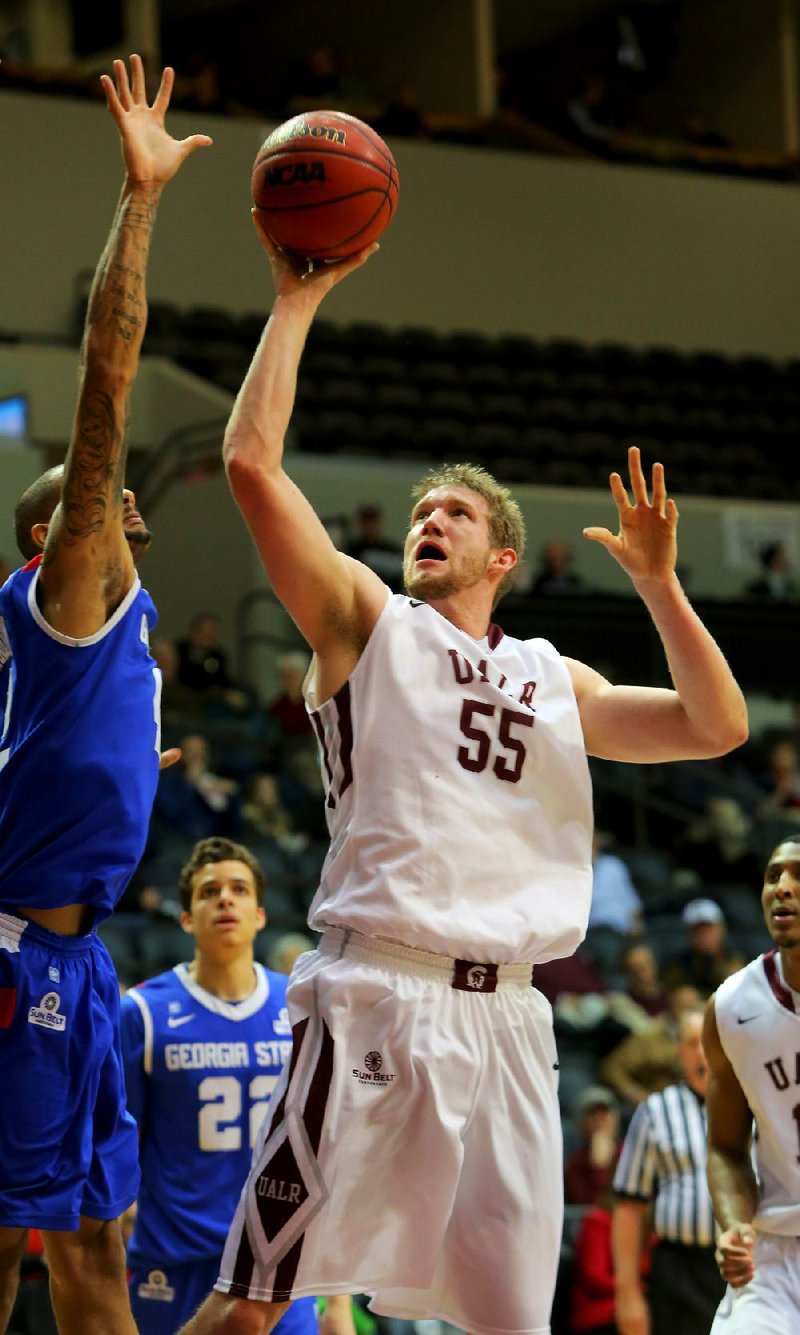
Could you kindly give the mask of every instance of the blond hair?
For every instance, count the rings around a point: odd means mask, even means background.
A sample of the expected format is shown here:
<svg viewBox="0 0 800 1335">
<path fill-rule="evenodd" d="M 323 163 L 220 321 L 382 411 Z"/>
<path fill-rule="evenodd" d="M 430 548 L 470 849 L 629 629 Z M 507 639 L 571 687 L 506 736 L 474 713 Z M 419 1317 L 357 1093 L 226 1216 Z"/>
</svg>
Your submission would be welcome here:
<svg viewBox="0 0 800 1335">
<path fill-rule="evenodd" d="M 519 561 L 524 553 L 526 537 L 524 520 L 519 506 L 507 487 L 503 486 L 486 470 L 480 466 L 464 463 L 454 463 L 431 469 L 412 488 L 412 499 L 415 503 L 434 489 L 448 485 L 464 486 L 483 498 L 488 505 L 489 535 L 491 547 L 514 549 Z M 503 576 L 498 584 L 494 601 L 495 605 L 513 584 L 515 573 L 514 569 Z"/>
</svg>

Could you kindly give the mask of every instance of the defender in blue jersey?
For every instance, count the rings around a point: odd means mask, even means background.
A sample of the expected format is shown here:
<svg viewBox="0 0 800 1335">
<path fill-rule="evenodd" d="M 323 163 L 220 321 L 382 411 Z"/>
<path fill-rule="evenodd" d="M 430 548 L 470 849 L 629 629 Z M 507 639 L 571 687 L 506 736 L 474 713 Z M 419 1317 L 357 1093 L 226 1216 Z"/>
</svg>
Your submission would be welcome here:
<svg viewBox="0 0 800 1335">
<path fill-rule="evenodd" d="M 126 173 L 119 204 L 89 298 L 77 408 L 65 466 L 44 475 L 21 498 L 15 514 L 18 542 L 29 562 L 0 588 L 0 662 L 9 678 L 0 750 L 0 1064 L 13 1075 L 13 1092 L 0 1100 L 0 1330 L 5 1328 L 17 1285 L 18 1265 L 28 1226 L 41 1228 L 49 1265 L 53 1306 L 61 1335 L 136 1335 L 127 1296 L 119 1215 L 136 1195 L 138 1183 L 136 1127 L 126 1110 L 119 1033 L 119 990 L 110 958 L 93 931 L 97 922 L 110 913 L 141 857 L 158 776 L 160 678 L 147 644 L 155 610 L 135 571 L 150 536 L 124 483 L 127 408 L 146 321 L 145 279 L 150 241 L 161 190 L 204 136 L 176 142 L 163 127 L 174 76 L 165 70 L 155 102 L 148 105 L 142 61 L 132 56 L 130 81 L 124 63 L 115 61 L 115 82 L 103 75 L 107 106 L 119 130 Z"/>
<path fill-rule="evenodd" d="M 198 842 L 179 882 L 183 926 L 195 939 L 194 958 L 128 992 L 122 1002 L 122 1040 L 128 1107 L 139 1125 L 141 1182 L 134 1228 L 128 1252 L 131 1305 L 140 1335 L 173 1335 L 191 1316 L 217 1278 L 224 1243 L 250 1163 L 252 1145 L 282 1067 L 291 1053 L 292 1039 L 285 999 L 287 978 L 254 962 L 252 942 L 265 921 L 263 871 L 254 856 L 242 845 L 212 837 Z M 296 1301 L 279 1324 L 284 1335 L 316 1335 L 314 1299 Z"/>
</svg>

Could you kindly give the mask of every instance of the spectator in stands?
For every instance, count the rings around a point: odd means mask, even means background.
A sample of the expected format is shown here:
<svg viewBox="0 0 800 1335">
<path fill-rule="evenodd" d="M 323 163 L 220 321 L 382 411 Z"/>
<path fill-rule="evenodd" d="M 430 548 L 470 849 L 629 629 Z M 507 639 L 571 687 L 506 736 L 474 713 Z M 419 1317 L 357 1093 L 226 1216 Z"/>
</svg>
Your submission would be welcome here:
<svg viewBox="0 0 800 1335">
<path fill-rule="evenodd" d="M 363 504 L 355 511 L 356 533 L 347 548 L 347 554 L 365 564 L 395 591 L 402 591 L 403 583 L 402 561 L 403 557 L 402 546 L 384 535 L 384 513 L 380 506 L 372 502 Z"/>
<path fill-rule="evenodd" d="M 652 948 L 645 940 L 637 940 L 626 945 L 621 956 L 620 967 L 625 983 L 625 992 L 641 1009 L 649 1018 L 660 1018 L 668 1008 L 668 997 L 660 976 L 657 960 Z"/>
<path fill-rule="evenodd" d="M 324 43 L 319 43 L 310 48 L 290 72 L 289 91 L 285 108 L 289 115 L 322 107 L 337 107 L 345 94 L 340 61 L 333 47 Z"/>
<path fill-rule="evenodd" d="M 164 895 L 160 887 L 154 884 L 146 884 L 139 889 L 137 901 L 139 910 L 143 918 L 143 926 L 148 922 L 175 921 L 179 923 L 181 910 L 180 903 L 176 900 Z"/>
<path fill-rule="evenodd" d="M 161 672 L 162 683 L 161 700 L 162 721 L 171 722 L 174 717 L 197 717 L 202 711 L 202 700 L 196 691 L 179 681 L 179 656 L 177 647 L 173 641 L 161 638 L 150 643 L 151 653 Z"/>
<path fill-rule="evenodd" d="M 4 555 L 0 554 L 0 585 L 2 585 L 16 567 L 14 563 L 13 565 Z"/>
<path fill-rule="evenodd" d="M 680 848 L 676 850 L 676 863 L 695 872 L 703 886 L 759 885 L 763 877 L 758 856 L 750 846 L 749 840 L 752 830 L 752 822 L 736 798 L 715 795 L 707 801 L 704 815 L 688 827 Z"/>
<path fill-rule="evenodd" d="M 248 712 L 251 703 L 246 692 L 242 690 L 229 674 L 226 654 L 220 642 L 220 618 L 213 613 L 203 612 L 192 617 L 186 635 L 177 642 L 178 660 L 177 678 L 180 684 L 192 691 L 203 706 L 221 704 L 235 715 L 242 715 Z"/>
<path fill-rule="evenodd" d="M 781 541 L 772 541 L 763 545 L 758 555 L 762 574 L 746 588 L 749 596 L 779 602 L 797 602 L 800 597 L 800 587 L 792 571 L 791 557 L 785 543 Z"/>
<path fill-rule="evenodd" d="M 582 1219 L 575 1238 L 571 1277 L 572 1298 L 571 1309 L 571 1335 L 620 1335 L 621 1328 L 615 1322 L 615 1300 L 616 1284 L 614 1272 L 611 1241 L 613 1196 L 610 1190 L 594 1208 L 589 1209 Z M 644 1292 L 651 1265 L 652 1248 L 656 1237 L 651 1234 L 644 1239 L 641 1249 L 639 1278 L 641 1287 Z"/>
<path fill-rule="evenodd" d="M 684 142 L 696 147 L 725 148 L 731 148 L 730 142 L 725 136 L 710 128 L 705 114 L 696 107 L 691 107 L 686 109 L 683 115 L 681 137 Z"/>
<path fill-rule="evenodd" d="M 534 573 L 530 589 L 531 594 L 542 596 L 558 596 L 582 591 L 584 581 L 572 570 L 573 552 L 569 544 L 559 539 L 548 539 L 541 549 L 539 567 Z"/>
<path fill-rule="evenodd" d="M 303 651 L 290 651 L 277 656 L 276 667 L 279 690 L 267 707 L 267 712 L 278 724 L 283 741 L 301 738 L 309 739 L 314 735 L 302 692 L 302 686 L 310 664 L 310 657 Z"/>
<path fill-rule="evenodd" d="M 287 932 L 277 939 L 270 949 L 268 963 L 270 968 L 278 972 L 289 975 L 296 960 L 300 955 L 314 949 L 314 943 L 310 937 L 298 932 Z"/>
<path fill-rule="evenodd" d="M 681 985 L 669 991 L 667 1012 L 642 1032 L 630 1034 L 603 1060 L 598 1069 L 599 1079 L 627 1104 L 637 1106 L 651 1094 L 667 1087 L 679 1076 L 680 1070 L 678 1059 L 678 1023 L 684 1011 L 699 1007 L 702 999 L 698 990 L 694 987 Z"/>
<path fill-rule="evenodd" d="M 429 138 L 430 130 L 419 107 L 419 96 L 417 87 L 413 83 L 403 82 L 383 111 L 373 121 L 374 128 L 382 135 L 388 139 L 395 137 L 418 138 Z"/>
<path fill-rule="evenodd" d="M 216 774 L 210 768 L 209 750 L 206 738 L 199 734 L 189 734 L 180 741 L 181 760 L 161 774 L 154 809 L 154 815 L 172 829 L 194 840 L 220 835 L 229 835 L 238 831 L 237 785 L 231 780 Z"/>
<path fill-rule="evenodd" d="M 597 153 L 605 154 L 611 152 L 615 130 L 614 122 L 606 80 L 598 71 L 586 71 L 583 76 L 575 96 L 566 105 L 566 131 L 579 143 Z"/>
<path fill-rule="evenodd" d="M 791 823 L 800 821 L 800 761 L 797 748 L 789 737 L 775 739 L 770 747 L 765 780 L 767 795 L 758 805 L 756 814 L 761 820 L 784 820 Z"/>
<path fill-rule="evenodd" d="M 575 1114 L 579 1128 L 580 1144 L 567 1158 L 565 1166 L 565 1202 L 574 1205 L 596 1205 L 610 1188 L 616 1163 L 621 1147 L 619 1136 L 619 1112 L 616 1098 L 609 1090 L 600 1085 L 590 1085 L 576 1103 Z"/>
<path fill-rule="evenodd" d="M 609 835 L 595 827 L 593 839 L 593 885 L 589 924 L 590 929 L 602 926 L 611 927 L 622 935 L 639 933 L 641 927 L 642 903 L 634 885 L 629 869 L 621 857 L 606 850 L 610 839 Z"/>
<path fill-rule="evenodd" d="M 182 109 L 223 114 L 228 109 L 222 94 L 220 65 L 206 52 L 194 48 L 181 53 L 175 64 L 174 103 Z"/>
<path fill-rule="evenodd" d="M 740 954 L 727 951 L 726 945 L 726 926 L 724 916 L 719 906 L 710 898 L 698 898 L 687 904 L 682 913 L 682 921 L 688 935 L 685 949 L 665 962 L 662 968 L 662 976 L 665 986 L 670 989 L 683 985 L 688 985 L 697 988 L 703 998 L 707 998 L 725 978 L 743 966 L 745 962 Z"/>
<path fill-rule="evenodd" d="M 291 823 L 290 818 L 281 801 L 277 780 L 273 774 L 260 772 L 251 776 L 247 786 L 241 809 L 241 815 L 245 833 L 252 837 L 275 839 L 278 843 L 291 833 Z"/>
</svg>

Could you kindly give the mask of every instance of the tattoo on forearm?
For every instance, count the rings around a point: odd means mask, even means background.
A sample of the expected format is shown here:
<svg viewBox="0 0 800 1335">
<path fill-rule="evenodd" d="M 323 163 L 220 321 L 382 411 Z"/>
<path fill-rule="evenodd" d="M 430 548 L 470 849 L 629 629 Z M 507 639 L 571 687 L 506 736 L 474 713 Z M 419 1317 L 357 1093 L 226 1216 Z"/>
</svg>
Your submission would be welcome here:
<svg viewBox="0 0 800 1335">
<path fill-rule="evenodd" d="M 103 528 L 111 514 L 120 508 L 127 442 L 125 421 L 128 392 L 135 370 L 146 322 L 145 282 L 150 238 L 156 214 L 159 191 L 148 192 L 123 193 L 105 251 L 99 262 L 90 298 L 82 357 L 82 383 L 73 438 L 70 446 L 64 484 L 62 542 L 70 546 Z"/>
<path fill-rule="evenodd" d="M 119 505 L 121 496 L 121 480 L 119 476 L 121 460 L 122 428 L 114 402 L 109 394 L 101 390 L 90 390 L 84 394 L 76 423 L 72 463 L 65 480 L 62 502 L 64 516 L 62 538 L 65 545 L 71 545 L 101 528 L 110 510 Z"/>
</svg>

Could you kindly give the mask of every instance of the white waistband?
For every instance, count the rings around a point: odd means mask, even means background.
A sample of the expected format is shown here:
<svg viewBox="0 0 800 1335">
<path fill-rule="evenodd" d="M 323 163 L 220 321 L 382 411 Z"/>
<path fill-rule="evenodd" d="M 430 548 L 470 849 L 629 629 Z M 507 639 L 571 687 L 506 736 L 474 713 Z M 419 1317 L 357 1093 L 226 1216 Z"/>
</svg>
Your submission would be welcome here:
<svg viewBox="0 0 800 1335">
<path fill-rule="evenodd" d="M 501 986 L 532 987 L 534 967 L 531 963 L 492 964 L 476 961 L 457 960 L 440 954 L 413 948 L 397 942 L 361 934 L 353 930 L 330 927 L 325 929 L 318 947 L 323 953 L 357 959 L 365 963 L 386 964 L 390 962 L 392 967 L 401 972 L 443 981 L 461 990 L 480 992 L 490 992 Z"/>
<path fill-rule="evenodd" d="M 0 912 L 0 948 L 11 953 L 18 953 L 20 948 L 20 940 L 28 925 L 28 921 L 5 913 Z"/>
</svg>

